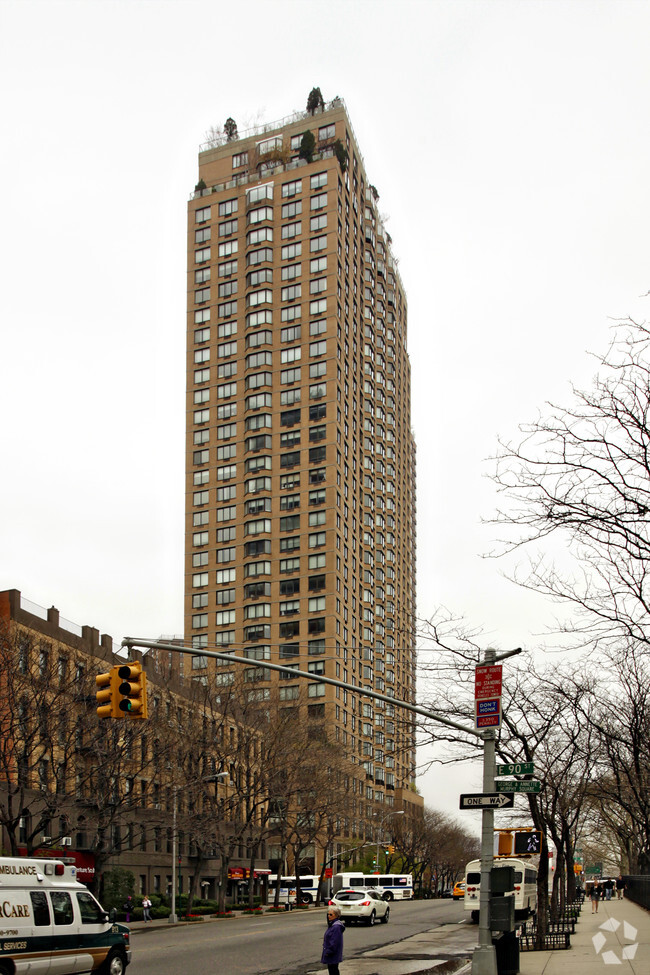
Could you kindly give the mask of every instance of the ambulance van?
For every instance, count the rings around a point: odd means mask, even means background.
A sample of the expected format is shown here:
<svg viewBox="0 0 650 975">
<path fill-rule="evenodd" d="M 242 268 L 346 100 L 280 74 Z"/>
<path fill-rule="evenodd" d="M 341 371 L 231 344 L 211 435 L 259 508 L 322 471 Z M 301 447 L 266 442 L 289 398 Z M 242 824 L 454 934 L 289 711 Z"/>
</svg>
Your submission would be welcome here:
<svg viewBox="0 0 650 975">
<path fill-rule="evenodd" d="M 76 867 L 54 859 L 10 858 L 0 857 L 0 975 L 71 975 L 75 973 L 96 972 L 100 975 L 123 975 L 130 960 L 130 932 L 127 926 L 109 921 L 109 916 L 83 884 L 76 879 Z"/>
</svg>

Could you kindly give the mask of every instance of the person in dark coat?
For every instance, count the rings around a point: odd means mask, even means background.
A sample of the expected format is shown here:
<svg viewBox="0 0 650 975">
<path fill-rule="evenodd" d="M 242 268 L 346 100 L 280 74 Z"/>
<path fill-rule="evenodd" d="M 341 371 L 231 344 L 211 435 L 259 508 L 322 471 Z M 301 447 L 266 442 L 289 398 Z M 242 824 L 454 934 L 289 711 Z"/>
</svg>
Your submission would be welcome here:
<svg viewBox="0 0 650 975">
<path fill-rule="evenodd" d="M 334 906 L 329 906 L 327 912 L 327 928 L 324 935 L 321 962 L 327 965 L 329 975 L 339 975 L 339 964 L 342 960 L 343 948 L 343 934 L 346 927 L 340 918 L 340 909 Z"/>
</svg>

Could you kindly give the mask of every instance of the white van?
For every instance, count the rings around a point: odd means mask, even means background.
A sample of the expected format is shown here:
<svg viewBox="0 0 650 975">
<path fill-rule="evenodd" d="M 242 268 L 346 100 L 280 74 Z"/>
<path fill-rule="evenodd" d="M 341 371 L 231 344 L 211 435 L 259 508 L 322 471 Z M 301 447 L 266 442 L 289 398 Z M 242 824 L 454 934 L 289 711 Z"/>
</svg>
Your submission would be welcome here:
<svg viewBox="0 0 650 975">
<path fill-rule="evenodd" d="M 101 975 L 123 975 L 131 957 L 129 928 L 123 924 L 111 923 L 108 915 L 83 884 L 76 879 L 76 868 L 54 859 L 10 858 L 0 857 L 0 975 L 69 975 L 94 971 Z"/>
</svg>

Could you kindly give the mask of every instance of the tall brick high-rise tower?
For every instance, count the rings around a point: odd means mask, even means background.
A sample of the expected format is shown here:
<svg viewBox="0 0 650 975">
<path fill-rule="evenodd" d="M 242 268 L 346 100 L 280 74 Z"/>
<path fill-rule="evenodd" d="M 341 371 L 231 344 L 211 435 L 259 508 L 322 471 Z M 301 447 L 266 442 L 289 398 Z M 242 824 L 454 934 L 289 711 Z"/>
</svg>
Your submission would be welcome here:
<svg viewBox="0 0 650 975">
<path fill-rule="evenodd" d="M 267 660 L 342 679 L 409 702 L 415 698 L 415 447 L 410 422 L 410 365 L 407 353 L 407 303 L 389 239 L 377 211 L 378 192 L 369 182 L 344 103 L 338 99 L 313 114 L 302 113 L 199 152 L 199 180 L 188 211 L 187 435 L 185 606 L 186 637 L 198 648 L 228 649 L 251 658 L 250 692 L 261 700 L 277 693 L 282 704 L 304 707 L 310 719 L 322 720 L 359 769 L 358 788 L 362 797 L 390 808 L 414 780 L 414 725 L 391 705 L 364 700 L 331 686 L 301 682 L 264 669 Z M 192 677 L 209 676 L 223 685 L 234 680 L 234 669 L 200 656 L 191 659 Z"/>
</svg>

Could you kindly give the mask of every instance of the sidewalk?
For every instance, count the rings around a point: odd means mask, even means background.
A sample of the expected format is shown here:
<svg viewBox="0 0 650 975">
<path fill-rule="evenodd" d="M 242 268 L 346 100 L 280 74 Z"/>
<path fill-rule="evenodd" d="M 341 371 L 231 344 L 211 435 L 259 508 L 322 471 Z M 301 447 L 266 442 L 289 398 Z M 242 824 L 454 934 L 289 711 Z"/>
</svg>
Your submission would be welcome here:
<svg viewBox="0 0 650 975">
<path fill-rule="evenodd" d="M 571 949 L 565 950 L 520 953 L 520 975 L 574 975 L 592 975 L 603 966 L 615 965 L 619 975 L 648 975 L 650 971 L 650 913 L 628 900 L 600 901 L 598 913 L 592 915 L 590 902 L 585 900 L 575 931 L 571 938 Z"/>
</svg>

